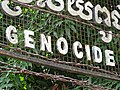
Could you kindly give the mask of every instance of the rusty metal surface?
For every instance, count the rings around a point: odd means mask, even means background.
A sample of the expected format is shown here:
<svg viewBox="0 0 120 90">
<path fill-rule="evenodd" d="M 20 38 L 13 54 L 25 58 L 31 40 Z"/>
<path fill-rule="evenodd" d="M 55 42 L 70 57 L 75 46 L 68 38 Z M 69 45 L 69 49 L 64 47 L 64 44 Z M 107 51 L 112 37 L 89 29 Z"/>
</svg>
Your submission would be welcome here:
<svg viewBox="0 0 120 90">
<path fill-rule="evenodd" d="M 76 17 L 76 18 L 71 16 L 67 13 L 63 12 L 61 13 L 51 12 L 53 11 L 47 9 L 39 8 L 33 5 L 25 4 L 14 1 L 14 3 L 17 3 L 17 5 L 21 5 L 21 7 L 25 7 L 21 16 L 15 17 L 6 16 L 6 15 L 1 12 L 0 11 L 1 15 L 0 21 L 1 19 L 0 26 L 0 30 L 1 28 L 0 35 L 0 45 L 1 49 L 0 50 L 0 54 L 3 55 L 21 60 L 48 66 L 62 70 L 73 73 L 84 74 L 93 76 L 98 77 L 102 77 L 115 80 L 120 81 L 120 60 L 120 31 L 116 29 L 113 27 L 106 27 L 105 25 L 101 24 L 99 25 L 94 22 L 90 21 L 87 22 Z M 99 64 L 92 62 L 87 62 L 87 60 L 85 55 L 85 51 L 83 48 L 82 50 L 84 53 L 84 57 L 81 59 L 77 59 L 73 54 L 72 49 L 72 45 L 75 41 L 79 41 L 81 42 L 83 46 L 87 44 L 89 44 L 91 48 L 93 45 L 97 46 L 101 48 L 104 55 L 104 50 L 109 49 L 114 51 L 115 60 L 116 62 L 116 66 L 114 67 L 106 66 L 104 60 L 105 62 L 105 56 L 103 56 L 103 62 Z M 40 49 L 40 34 L 43 33 L 46 35 L 51 35 L 52 39 L 52 42 L 53 54 L 49 54 L 48 52 L 41 52 Z M 18 32 L 19 39 L 19 43 L 16 45 L 11 44 L 6 38 L 5 33 L 6 27 L 10 26 L 8 25 L 13 25 L 17 28 Z M 26 28 L 35 32 L 35 37 L 34 37 L 36 44 L 36 49 L 32 49 L 26 48 L 24 46 L 24 41 L 23 32 Z M 57 50 L 56 49 L 56 41 L 60 36 L 61 33 L 64 34 L 61 36 L 63 36 L 67 39 L 69 46 L 69 50 L 68 54 L 63 56 L 64 55 L 59 54 Z M 110 29 L 113 33 L 113 41 L 108 44 L 104 43 L 100 38 L 100 35 L 97 33 L 101 30 L 103 30 L 107 33 Z M 116 2 L 120 2 L 118 0 L 114 1 L 109 0 L 105 0 L 104 5 L 110 9 L 111 10 L 113 10 L 118 3 Z M 91 2 L 95 4 L 95 6 L 98 2 L 99 4 L 104 3 L 97 0 L 90 0 Z M 72 24 L 74 25 L 77 33 L 76 33 L 71 29 L 67 30 Z M 56 26 L 56 22 L 59 24 L 59 21 L 66 21 L 60 25 Z M 67 34 L 69 30 L 71 36 L 70 38 Z M 54 20 L 58 18 L 58 22 L 56 21 Z M 69 20 L 71 20 L 69 22 L 65 22 Z M 114 7 L 109 7 L 112 5 Z M 59 32 L 59 31 L 63 31 L 63 32 Z M 57 32 L 57 36 L 55 36 L 56 34 Z M 34 17 L 34 18 L 31 17 L 35 16 Z M 52 23 L 50 21 L 51 19 Z"/>
<path fill-rule="evenodd" d="M 0 54 L 6 56 L 18 59 L 29 62 L 36 63 L 42 65 L 48 66 L 59 69 L 64 71 L 73 73 L 84 74 L 97 77 L 103 77 L 108 79 L 112 79 L 118 81 L 120 81 L 120 76 L 116 74 L 111 74 L 101 73 L 94 70 L 94 68 L 90 70 L 83 69 L 76 67 L 66 65 L 60 64 L 54 62 L 43 60 L 42 60 L 35 58 L 23 55 L 11 52 L 3 50 L 0 50 Z"/>
<path fill-rule="evenodd" d="M 66 85 L 64 83 L 69 82 L 69 83 L 73 83 L 73 84 L 81 86 L 85 88 L 88 88 L 90 90 L 111 90 L 113 89 L 104 88 L 106 87 L 91 84 L 89 84 L 87 80 L 82 81 L 84 80 L 79 80 L 69 77 L 67 77 L 63 75 L 55 75 L 46 73 L 38 72 L 40 73 L 32 71 L 27 69 L 23 69 L 18 66 L 14 66 L 10 64 L 0 61 L 0 64 L 2 64 L 2 66 L 0 66 L 0 73 L 4 73 L 8 71 L 8 70 L 12 70 L 10 72 L 16 75 L 17 74 L 22 74 L 31 75 L 35 76 L 42 77 L 45 79 L 49 80 L 50 79 L 51 80 L 62 81 L 63 83 L 65 87 L 62 89 L 65 90 L 66 88 L 65 89 Z M 58 87 L 55 88 L 58 89 Z M 7 66 L 9 67 L 4 67 Z"/>
</svg>

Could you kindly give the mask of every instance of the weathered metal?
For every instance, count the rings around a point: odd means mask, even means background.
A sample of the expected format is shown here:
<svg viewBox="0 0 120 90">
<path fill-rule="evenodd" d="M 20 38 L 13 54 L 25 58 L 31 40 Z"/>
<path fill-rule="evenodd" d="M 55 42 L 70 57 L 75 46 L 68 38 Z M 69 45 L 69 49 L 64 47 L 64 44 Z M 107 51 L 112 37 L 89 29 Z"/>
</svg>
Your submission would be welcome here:
<svg viewBox="0 0 120 90">
<path fill-rule="evenodd" d="M 49 79 L 58 81 L 62 81 L 63 83 L 70 82 L 68 83 L 73 83 L 73 84 L 81 86 L 89 89 L 92 90 L 96 89 L 97 90 L 97 89 L 102 90 L 100 89 L 105 90 L 112 90 L 101 86 L 90 84 L 89 85 L 88 81 L 78 80 L 70 77 L 66 77 L 63 75 L 56 75 L 43 73 L 39 72 L 40 73 L 32 71 L 26 69 L 22 69 L 18 66 L 14 66 L 10 64 L 0 61 L 0 64 L 2 64 L 2 66 L 0 66 L 0 73 L 4 73 L 8 71 L 9 70 L 11 70 L 11 73 L 18 74 L 22 74 L 31 75 L 35 76 L 42 77 L 45 79 Z M 65 90 L 65 89 L 66 88 L 62 89 Z M 9 67 L 4 67 L 7 66 Z"/>
<path fill-rule="evenodd" d="M 48 66 L 62 70 L 68 72 L 82 74 L 93 76 L 98 77 L 103 77 L 108 79 L 117 80 L 115 81 L 120 81 L 120 76 L 116 74 L 108 74 L 104 73 L 100 72 L 102 73 L 93 70 L 91 69 L 92 70 L 87 70 L 76 67 L 66 65 L 57 63 L 55 62 L 48 61 L 35 58 L 19 54 L 13 52 L 7 51 L 1 49 L 0 52 L 0 54 L 6 56 L 14 58 L 25 61 L 33 63 L 36 63 L 42 65 Z"/>
<path fill-rule="evenodd" d="M 18 2 L 17 0 L 13 0 L 14 4 L 18 6 L 24 7 L 22 16 L 14 17 L 8 16 L 1 13 L 3 15 L 0 19 L 1 20 L 0 25 L 0 30 L 1 28 L 0 35 L 0 54 L 3 55 L 21 60 L 38 64 L 48 66 L 69 72 L 74 73 L 83 74 L 98 77 L 103 77 L 109 79 L 120 81 L 120 64 L 119 66 L 120 60 L 120 31 L 113 27 L 108 27 L 103 23 L 99 25 L 96 23 L 92 21 L 84 21 L 77 17 L 73 17 L 66 12 L 65 11 L 58 13 L 59 12 L 54 12 L 48 9 L 38 7 L 34 5 L 31 5 L 27 3 L 28 1 L 24 3 Z M 14 25 L 16 29 L 15 32 L 19 39 L 16 45 L 16 41 L 11 44 L 10 40 L 15 40 L 14 37 L 5 37 L 11 34 L 9 33 L 11 32 L 7 32 L 6 28 L 10 26 L 10 25 Z M 108 6 L 110 10 L 116 9 L 116 5 L 120 3 L 120 1 L 115 1 L 117 2 L 112 1 L 110 2 L 107 0 L 105 1 L 111 3 L 109 4 L 105 3 L 103 4 L 107 7 Z M 51 35 L 52 41 L 50 38 L 50 46 L 52 43 L 52 47 L 41 47 L 43 43 L 43 45 L 47 43 L 46 37 L 45 37 L 41 39 L 40 37 L 44 36 L 43 33 L 47 35 Z M 32 40 L 30 40 L 31 38 L 27 39 L 23 37 L 24 36 L 25 36 L 28 30 L 31 30 L 32 32 L 31 36 L 33 36 Z M 35 43 L 30 45 L 25 43 L 29 41 L 31 41 L 31 42 L 35 41 Z M 97 0 L 95 1 L 91 0 L 91 2 L 96 4 Z M 60 50 L 62 49 L 62 44 L 67 47 L 63 47 L 64 50 Z M 78 53 L 78 47 L 82 51 Z M 47 48 L 48 52 L 44 50 Z M 98 56 L 98 52 L 99 50 L 100 54 Z M 35 44 L 36 43 L 36 46 L 32 46 Z M 59 21 L 54 21 L 57 19 Z M 5 33 L 5 29 L 6 30 L 7 33 Z M 28 34 L 27 38 L 30 36 Z M 53 50 L 53 53 L 49 53 L 52 52 Z M 33 33 L 34 30 L 34 35 Z M 44 42 L 42 43 L 39 42 Z M 112 51 L 109 50 L 114 50 Z M 115 58 L 112 57 L 114 56 Z M 98 60 L 95 59 L 97 58 Z"/>
</svg>

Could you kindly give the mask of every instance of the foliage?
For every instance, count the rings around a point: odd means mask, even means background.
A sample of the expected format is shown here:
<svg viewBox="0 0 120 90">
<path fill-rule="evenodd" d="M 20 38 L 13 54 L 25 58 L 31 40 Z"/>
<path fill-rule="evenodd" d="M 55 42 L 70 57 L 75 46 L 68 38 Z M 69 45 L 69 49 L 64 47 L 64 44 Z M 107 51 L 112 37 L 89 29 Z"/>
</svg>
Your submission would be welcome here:
<svg viewBox="0 0 120 90">
<path fill-rule="evenodd" d="M 43 30 L 43 33 L 45 33 L 49 35 L 53 35 L 57 38 L 65 35 L 67 36 L 67 38 L 71 39 L 72 36 L 71 33 L 72 32 L 76 34 L 78 34 L 77 28 L 76 27 L 76 23 L 72 21 L 67 19 L 59 18 L 55 17 L 55 16 L 48 13 L 42 13 L 39 21 L 36 22 L 37 15 L 41 13 L 39 11 L 25 8 L 23 8 L 24 10 L 24 15 L 21 15 L 20 18 L 26 18 L 31 21 L 30 23 L 26 23 L 26 27 L 29 27 L 30 30 L 34 30 L 36 32 L 40 30 Z M 63 82 L 56 81 L 52 80 L 48 80 L 41 77 L 31 76 L 32 75 L 17 74 L 13 74 L 11 70 L 6 71 L 8 72 L 2 73 L 0 75 L 0 90 L 52 90 L 53 86 L 56 84 L 60 85 L 59 86 L 59 90 L 63 90 L 62 89 Z M 2 61 L 6 62 L 15 66 L 19 66 L 24 69 L 27 69 L 38 72 L 48 73 L 56 75 L 64 75 L 68 77 L 72 77 L 81 80 L 85 80 L 92 84 L 98 85 L 113 89 L 118 90 L 120 89 L 120 83 L 117 81 L 110 80 L 106 80 L 101 78 L 97 78 L 88 76 L 73 74 L 72 74 L 58 70 L 43 66 L 29 63 L 25 62 L 10 58 L 4 57 L 6 56 L 1 56 L 0 59 L 0 61 Z M 88 88 L 77 86 L 74 84 L 65 82 L 64 84 L 66 85 L 66 90 L 88 90 Z M 19 38 L 23 38 L 23 34 L 19 31 Z M 18 24 L 19 28 L 20 29 L 18 30 L 22 30 L 23 25 Z M 4 15 L 0 13 L 0 20 L 3 20 L 1 19 L 6 17 L 2 16 Z M 21 47 L 22 47 L 23 41 L 22 39 L 20 42 Z M 7 23 L 13 24 L 15 22 L 11 21 Z M 86 29 L 86 25 L 85 27 L 84 24 L 82 29 Z M 61 27 L 65 28 L 65 30 L 61 30 Z M 54 16 L 55 20 L 52 20 Z M 48 54 L 45 54 L 45 56 L 48 56 Z M 34 52 L 38 53 L 37 50 Z M 30 15 L 29 14 L 28 12 L 30 12 Z M 32 13 L 32 16 L 29 16 L 31 15 Z M 88 33 L 90 33 L 89 30 Z M 92 33 L 95 34 L 95 32 Z M 97 43 L 97 42 L 98 41 L 94 42 Z M 105 48 L 104 46 L 103 48 Z M 17 20 L 16 21 L 17 23 Z"/>
<path fill-rule="evenodd" d="M 59 84 L 58 85 L 59 90 L 63 90 L 62 89 L 63 82 L 56 81 L 52 80 L 48 80 L 41 77 L 31 76 L 32 75 L 18 74 L 13 74 L 11 70 L 8 70 L 8 72 L 2 73 L 0 75 L 0 89 L 3 90 L 1 89 L 8 90 L 52 90 L 52 89 L 55 84 Z M 52 69 L 48 67 L 43 66 L 35 64 L 31 65 L 31 63 L 28 63 L 21 61 L 9 58 L 7 58 L 3 56 L 1 56 L 0 59 L 2 61 L 6 61 L 7 63 L 12 64 L 16 66 L 20 65 L 21 64 L 20 68 L 25 68 L 33 71 L 47 73 L 59 75 L 64 75 L 68 77 L 76 78 L 76 79 L 88 81 L 91 84 L 103 86 L 107 88 L 116 89 L 114 90 L 119 90 L 120 88 L 120 83 L 117 81 L 110 80 L 99 78 L 98 78 L 87 76 L 75 74 L 72 74 L 60 71 L 61 70 Z M 66 86 L 66 90 L 89 90 L 89 89 L 84 87 L 78 86 L 74 85 L 76 84 L 68 83 L 67 82 L 63 84 L 67 85 Z"/>
</svg>

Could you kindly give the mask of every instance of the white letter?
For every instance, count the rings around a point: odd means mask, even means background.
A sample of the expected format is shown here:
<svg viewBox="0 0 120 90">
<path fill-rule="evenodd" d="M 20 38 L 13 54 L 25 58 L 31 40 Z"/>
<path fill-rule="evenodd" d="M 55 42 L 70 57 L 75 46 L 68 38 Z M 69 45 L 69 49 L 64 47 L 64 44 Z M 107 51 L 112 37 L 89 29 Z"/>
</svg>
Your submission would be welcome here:
<svg viewBox="0 0 120 90">
<path fill-rule="evenodd" d="M 100 24 L 103 22 L 108 26 L 110 27 L 111 25 L 111 20 L 110 13 L 106 7 L 100 8 L 102 7 L 98 4 L 97 4 L 94 9 L 94 18 L 97 23 Z M 101 19 L 103 18 L 99 17 L 98 13 L 99 15 L 99 12 L 104 13 L 107 15 L 107 18 L 103 20 Z M 103 15 L 104 15 L 104 14 L 103 13 Z"/>
<path fill-rule="evenodd" d="M 33 39 L 28 36 L 34 36 L 34 32 L 33 31 L 25 30 L 24 33 L 25 43 L 25 47 L 34 48 L 35 48 L 35 44 Z"/>
<path fill-rule="evenodd" d="M 41 42 L 40 49 L 41 51 L 45 51 L 45 45 L 47 49 L 47 51 L 52 53 L 51 42 L 51 36 L 47 36 L 47 39 L 46 38 L 44 34 L 39 35 L 41 36 Z M 48 39 L 48 42 L 47 40 Z"/>
<path fill-rule="evenodd" d="M 8 40 L 10 41 L 12 44 L 17 44 L 18 43 L 18 37 L 17 37 L 17 34 L 15 34 L 15 33 L 17 33 L 17 31 L 15 27 L 11 25 L 6 29 L 6 36 Z M 14 34 L 13 34 L 14 33 Z"/>
<path fill-rule="evenodd" d="M 92 18 L 93 13 L 92 12 L 91 8 L 93 8 L 93 7 L 92 3 L 88 1 L 88 2 L 85 3 L 85 11 L 88 13 L 86 14 L 83 13 L 84 8 L 81 8 L 79 15 L 82 19 L 87 20 L 91 20 Z M 76 3 L 79 4 L 75 6 L 81 6 L 81 7 L 83 6 L 79 5 L 81 3 Z"/>
<path fill-rule="evenodd" d="M 16 0 L 23 3 L 30 3 L 34 0 Z"/>
<path fill-rule="evenodd" d="M 59 6 L 58 6 L 54 4 L 53 4 L 52 0 L 47 0 L 47 4 L 49 8 L 55 11 L 62 11 L 64 8 L 64 1 L 62 0 L 55 0 L 55 2 L 59 3 Z"/>
<path fill-rule="evenodd" d="M 80 42 L 76 41 L 75 43 L 74 41 L 73 48 L 73 52 L 76 57 L 80 59 L 83 57 L 83 52 L 78 52 L 78 48 L 82 48 L 82 46 Z"/>
<path fill-rule="evenodd" d="M 68 5 L 67 3 L 68 8 L 67 6 L 68 11 L 71 15 L 75 16 L 79 15 L 79 10 L 77 10 L 77 11 L 72 8 L 72 6 L 75 2 L 75 0 L 68 0 Z M 83 1 L 83 3 L 84 3 L 84 2 Z"/>
<path fill-rule="evenodd" d="M 114 54 L 114 52 L 110 50 L 105 50 L 106 63 L 106 65 L 111 66 L 115 66 L 115 63 L 114 56 L 110 56 Z"/>
<path fill-rule="evenodd" d="M 59 52 L 60 53 L 64 55 L 68 53 L 68 44 L 65 38 L 62 37 L 58 39 L 57 42 L 57 48 Z"/>
<path fill-rule="evenodd" d="M 91 61 L 90 48 L 90 46 L 89 45 L 85 45 L 85 49 L 87 58 L 87 60 Z"/>
<path fill-rule="evenodd" d="M 100 48 L 96 46 L 93 46 L 92 49 L 93 54 L 93 58 L 94 62 L 101 63 L 102 61 L 102 53 Z"/>
<path fill-rule="evenodd" d="M 120 20 L 119 22 L 120 16 L 120 12 L 119 14 L 117 10 L 115 10 L 111 12 L 111 16 L 114 21 L 112 22 L 113 26 L 119 30 L 120 30 L 120 23 L 119 25 Z M 120 11 L 120 5 L 117 6 Z M 119 19 L 118 20 L 118 18 L 119 18 Z"/>
<path fill-rule="evenodd" d="M 106 35 L 105 31 L 100 31 L 98 32 L 102 35 L 101 39 L 106 43 L 110 43 L 112 40 L 112 31 L 108 31 Z"/>
<path fill-rule="evenodd" d="M 10 9 L 8 5 L 6 4 L 9 4 L 9 0 L 5 0 L 1 2 L 1 8 L 5 13 L 6 14 L 12 16 L 19 16 L 22 12 L 21 8 L 18 6 L 16 6 L 14 11 Z"/>
<path fill-rule="evenodd" d="M 42 0 L 37 0 L 36 3 L 36 4 L 38 7 L 42 7 L 42 8 L 46 6 L 46 1 Z"/>
<path fill-rule="evenodd" d="M 68 7 L 68 11 L 71 15 L 76 16 L 78 16 L 79 15 L 82 19 L 87 20 L 91 20 L 92 18 L 93 13 L 92 12 L 91 8 L 93 8 L 93 7 L 92 3 L 88 1 L 88 2 L 85 3 L 84 8 L 83 5 L 80 5 L 84 3 L 84 1 L 82 0 L 75 0 L 77 1 L 73 0 L 68 0 L 68 5 L 67 9 Z M 75 2 L 75 4 L 78 9 L 79 10 L 75 10 L 72 6 L 74 4 Z M 88 13 L 86 14 L 83 13 L 84 9 L 85 6 L 85 11 Z"/>
</svg>

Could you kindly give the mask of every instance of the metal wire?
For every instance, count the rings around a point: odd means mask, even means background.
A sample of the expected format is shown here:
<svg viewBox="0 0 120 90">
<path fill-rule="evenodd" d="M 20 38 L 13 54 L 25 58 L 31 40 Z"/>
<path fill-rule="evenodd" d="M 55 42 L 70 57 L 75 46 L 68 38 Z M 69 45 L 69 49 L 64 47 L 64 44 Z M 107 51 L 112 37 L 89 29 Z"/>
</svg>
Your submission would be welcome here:
<svg viewBox="0 0 120 90">
<path fill-rule="evenodd" d="M 77 17 L 76 18 L 71 16 L 69 15 L 71 14 L 65 13 L 68 11 L 64 11 L 60 13 L 57 13 L 47 9 L 42 9 L 37 7 L 33 5 L 31 5 L 20 3 L 16 1 L 13 1 L 15 5 L 21 5 L 23 12 L 20 16 L 16 17 L 12 17 L 4 15 L 1 11 L 0 24 L 0 30 L 1 28 L 0 35 L 0 44 L 2 49 L 24 55 L 26 56 L 35 57 L 41 60 L 45 60 L 49 61 L 56 62 L 55 64 L 59 63 L 78 68 L 80 68 L 91 71 L 92 69 L 98 72 L 110 74 L 115 75 L 119 77 L 120 72 L 120 64 L 119 66 L 120 60 L 120 35 L 120 31 L 112 27 L 109 28 L 103 24 L 99 25 L 92 21 L 84 21 Z M 81 59 L 77 59 L 73 54 L 72 49 L 73 43 L 76 41 L 80 41 L 84 47 L 85 45 L 90 45 L 90 49 L 92 46 L 96 46 L 100 47 L 103 53 L 103 62 L 99 64 L 92 61 L 94 60 L 89 61 L 87 60 L 85 50 L 84 48 L 82 50 L 84 53 L 84 57 Z M 45 51 L 46 52 L 41 52 L 40 49 L 40 34 L 42 34 L 43 33 L 46 35 L 50 35 L 52 38 L 52 46 L 53 54 L 51 54 Z M 19 43 L 16 45 L 11 44 L 6 38 L 5 32 L 6 28 L 10 25 L 12 25 L 16 27 L 18 32 Z M 25 48 L 24 45 L 24 30 L 31 30 L 35 32 L 34 38 L 35 42 L 35 49 Z M 56 42 L 59 37 L 64 37 L 67 39 L 69 47 L 69 51 L 66 56 L 65 54 L 64 56 L 58 53 L 56 45 Z M 114 10 L 116 5 L 120 3 L 120 1 L 116 0 L 115 1 L 107 0 L 100 0 L 102 1 L 94 0 L 90 0 L 90 2 L 92 2 L 95 6 L 98 2 L 101 6 L 106 6 L 110 11 Z M 115 59 L 116 65 L 115 67 L 106 66 L 105 61 L 105 54 L 104 52 L 106 49 L 113 50 Z M 107 44 L 102 41 L 98 32 L 99 31 L 100 31 L 103 30 L 108 33 L 108 31 L 112 31 L 113 33 L 113 41 Z M 72 27 L 70 26 L 74 26 L 74 30 Z M 92 49 L 90 52 L 91 52 L 92 55 Z"/>
<path fill-rule="evenodd" d="M 22 69 L 18 66 L 14 66 L 4 62 L 0 61 L 0 64 L 2 64 L 2 66 L 0 66 L 0 73 L 4 73 L 8 71 L 9 70 L 10 70 L 12 71 L 8 73 L 21 74 L 22 73 L 23 74 L 32 75 L 42 77 L 46 79 L 56 80 L 57 81 L 61 81 L 65 83 L 67 82 L 72 83 L 76 85 L 77 85 L 88 88 L 91 90 L 97 89 L 95 90 L 99 89 L 100 90 L 112 90 L 110 89 L 104 88 L 104 87 L 91 84 L 88 83 L 88 81 L 79 80 L 68 77 L 66 77 L 62 75 L 55 75 L 43 73 L 39 73 L 25 69 Z M 4 67 L 7 66 L 9 67 Z"/>
</svg>

